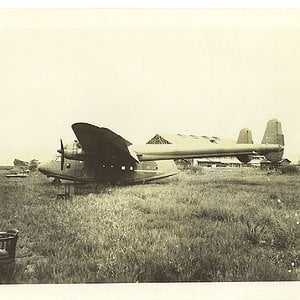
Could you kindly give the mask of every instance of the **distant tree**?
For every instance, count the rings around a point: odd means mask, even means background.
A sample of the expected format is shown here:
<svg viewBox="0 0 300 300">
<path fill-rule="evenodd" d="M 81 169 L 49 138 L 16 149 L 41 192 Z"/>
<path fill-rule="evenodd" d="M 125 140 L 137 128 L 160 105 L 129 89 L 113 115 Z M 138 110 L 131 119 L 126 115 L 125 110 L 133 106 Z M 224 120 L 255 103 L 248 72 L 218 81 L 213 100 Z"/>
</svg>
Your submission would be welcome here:
<svg viewBox="0 0 300 300">
<path fill-rule="evenodd" d="M 293 175 L 294 174 L 298 174 L 300 173 L 299 170 L 298 166 L 293 164 L 294 165 L 290 165 L 282 166 L 280 169 L 280 170 L 282 173 L 283 174 L 289 174 Z"/>
<path fill-rule="evenodd" d="M 28 162 L 17 159 L 15 159 L 13 163 L 14 163 L 14 166 L 27 166 L 30 164 Z"/>
<path fill-rule="evenodd" d="M 38 165 L 39 163 L 37 159 L 32 159 L 29 163 L 29 167 L 28 167 L 31 172 L 33 172 L 37 171 Z"/>
</svg>

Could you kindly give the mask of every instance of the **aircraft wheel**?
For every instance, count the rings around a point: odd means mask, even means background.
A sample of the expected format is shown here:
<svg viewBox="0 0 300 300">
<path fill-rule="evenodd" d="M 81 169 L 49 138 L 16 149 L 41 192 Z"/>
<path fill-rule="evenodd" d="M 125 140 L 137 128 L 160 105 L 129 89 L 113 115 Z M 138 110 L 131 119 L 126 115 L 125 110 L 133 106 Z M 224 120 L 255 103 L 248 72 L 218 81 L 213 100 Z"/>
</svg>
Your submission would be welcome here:
<svg viewBox="0 0 300 300">
<path fill-rule="evenodd" d="M 53 185 L 57 185 L 61 184 L 61 180 L 57 178 L 55 178 L 52 182 Z"/>
</svg>

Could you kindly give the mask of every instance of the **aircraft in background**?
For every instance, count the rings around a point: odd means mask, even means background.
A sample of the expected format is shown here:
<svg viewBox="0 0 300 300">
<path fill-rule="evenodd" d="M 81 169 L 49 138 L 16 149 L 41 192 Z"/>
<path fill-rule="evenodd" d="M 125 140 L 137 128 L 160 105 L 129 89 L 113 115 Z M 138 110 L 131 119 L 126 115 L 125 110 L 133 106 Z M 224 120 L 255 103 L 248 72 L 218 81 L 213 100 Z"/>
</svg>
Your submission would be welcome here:
<svg viewBox="0 0 300 300">
<path fill-rule="evenodd" d="M 39 171 L 48 176 L 54 178 L 57 182 L 61 179 L 70 180 L 76 182 L 90 182 L 127 184 L 142 183 L 167 177 L 177 174 L 178 170 L 174 160 L 179 159 L 210 157 L 236 156 L 242 162 L 247 163 L 251 160 L 253 155 L 264 155 L 266 159 L 275 164 L 279 162 L 282 158 L 284 149 L 284 137 L 282 133 L 281 124 L 277 119 L 273 119 L 268 122 L 261 144 L 253 144 L 252 135 L 250 129 L 241 129 L 237 142 L 222 142 L 222 140 L 212 138 L 192 136 L 195 140 L 192 144 L 183 142 L 170 144 L 156 144 L 134 145 L 115 133 L 108 129 L 103 127 L 99 127 L 86 123 L 76 123 L 71 126 L 78 140 L 71 144 L 64 146 L 62 140 L 60 140 L 61 148 L 57 151 L 61 154 L 53 159 L 53 160 L 39 167 Z"/>
</svg>

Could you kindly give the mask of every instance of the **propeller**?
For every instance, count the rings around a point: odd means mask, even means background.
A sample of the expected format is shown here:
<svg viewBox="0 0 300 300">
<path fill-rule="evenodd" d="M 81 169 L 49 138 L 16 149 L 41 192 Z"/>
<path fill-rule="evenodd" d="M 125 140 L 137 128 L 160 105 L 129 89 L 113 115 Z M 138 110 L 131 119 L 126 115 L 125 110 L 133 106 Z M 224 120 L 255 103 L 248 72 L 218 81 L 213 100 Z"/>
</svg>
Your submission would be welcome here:
<svg viewBox="0 0 300 300">
<path fill-rule="evenodd" d="M 63 171 L 64 164 L 64 160 L 65 156 L 63 142 L 61 138 L 60 140 L 60 146 L 61 160 L 61 171 Z"/>
</svg>

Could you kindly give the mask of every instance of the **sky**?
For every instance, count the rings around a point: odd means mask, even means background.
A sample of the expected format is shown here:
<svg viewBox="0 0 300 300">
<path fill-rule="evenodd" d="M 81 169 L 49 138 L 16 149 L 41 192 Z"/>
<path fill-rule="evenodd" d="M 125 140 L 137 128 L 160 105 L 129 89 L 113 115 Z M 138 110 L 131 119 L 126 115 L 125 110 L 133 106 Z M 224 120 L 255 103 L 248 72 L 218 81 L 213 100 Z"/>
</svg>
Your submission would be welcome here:
<svg viewBox="0 0 300 300">
<path fill-rule="evenodd" d="M 44 163 L 56 154 L 61 137 L 65 143 L 72 142 L 75 138 L 70 125 L 76 122 L 86 122 L 109 128 L 133 143 L 143 144 L 157 133 L 174 133 L 195 134 L 236 139 L 241 128 L 251 128 L 254 142 L 260 143 L 268 120 L 274 118 L 281 120 L 286 144 L 284 156 L 296 162 L 300 156 L 300 124 L 298 99 L 300 94 L 299 74 L 300 66 L 300 9 L 255 9 L 249 10 L 209 9 L 72 9 L 8 10 L 2 9 L 0 13 L 0 125 L 1 147 L 0 165 L 11 165 L 15 158 L 26 160 L 37 158 Z"/>
</svg>

